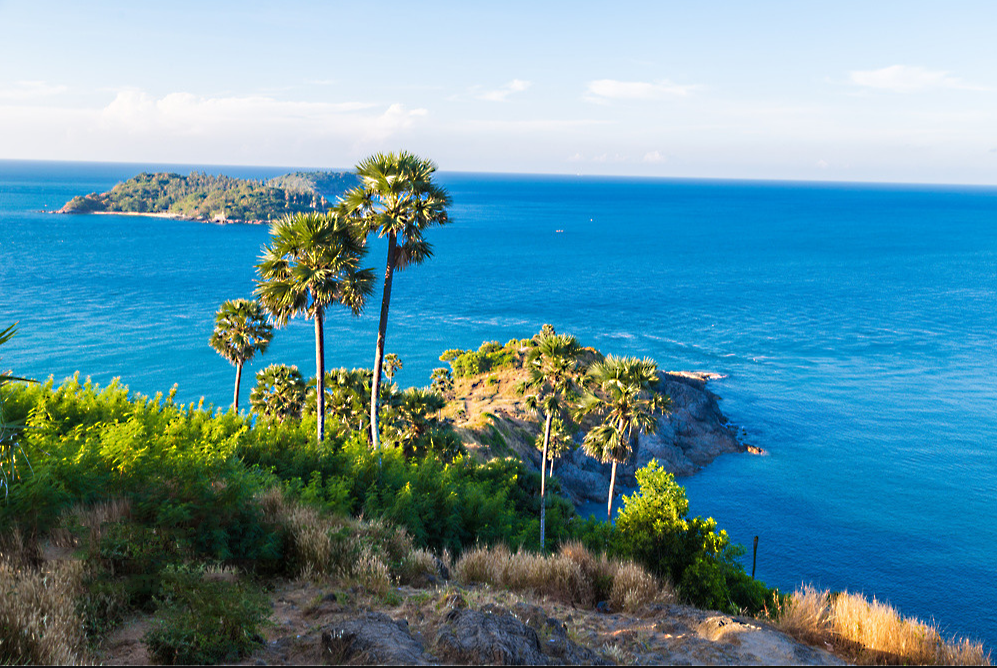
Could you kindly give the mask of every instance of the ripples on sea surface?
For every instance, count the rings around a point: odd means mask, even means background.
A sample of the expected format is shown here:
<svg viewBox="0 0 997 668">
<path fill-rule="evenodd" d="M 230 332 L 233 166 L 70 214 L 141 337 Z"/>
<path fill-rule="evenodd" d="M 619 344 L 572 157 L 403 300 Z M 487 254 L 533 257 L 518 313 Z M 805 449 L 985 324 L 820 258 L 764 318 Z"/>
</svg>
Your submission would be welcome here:
<svg viewBox="0 0 997 668">
<path fill-rule="evenodd" d="M 443 173 L 441 179 L 454 195 L 453 225 L 429 232 L 437 255 L 427 264 L 402 272 L 395 281 L 387 348 L 403 359 L 400 385 L 425 385 L 443 349 L 531 335 L 546 321 L 609 353 L 653 356 L 666 369 L 702 369 L 729 374 L 711 386 L 723 399 L 722 408 L 768 456 L 724 456 L 698 475 L 685 479 L 693 513 L 712 516 L 742 545 L 760 535 L 758 577 L 786 589 L 804 582 L 867 593 L 892 602 L 905 614 L 935 619 L 945 632 L 978 638 L 997 648 L 995 563 L 997 452 L 997 308 L 997 190 L 976 188 L 581 178 Z M 178 399 L 228 405 L 235 373 L 206 343 L 220 302 L 253 292 L 253 264 L 268 236 L 266 227 L 203 224 L 138 217 L 45 215 L 75 195 L 102 190 L 154 165 L 0 162 L 0 327 L 18 319 L 19 335 L 2 350 L 4 364 L 23 374 L 60 380 L 77 370 L 103 384 L 117 375 L 134 390 L 150 395 L 179 383 Z M 327 330 L 327 366 L 371 366 L 378 306 L 359 319 L 333 312 Z M 278 334 L 270 350 L 244 374 L 244 403 L 256 369 L 280 360 L 314 373 L 312 327 L 300 319 Z M 269 177 L 290 168 L 204 168 L 241 177 Z M 384 245 L 374 244 L 368 263 L 383 266 Z M 168 167 L 183 174 L 200 167 Z"/>
</svg>

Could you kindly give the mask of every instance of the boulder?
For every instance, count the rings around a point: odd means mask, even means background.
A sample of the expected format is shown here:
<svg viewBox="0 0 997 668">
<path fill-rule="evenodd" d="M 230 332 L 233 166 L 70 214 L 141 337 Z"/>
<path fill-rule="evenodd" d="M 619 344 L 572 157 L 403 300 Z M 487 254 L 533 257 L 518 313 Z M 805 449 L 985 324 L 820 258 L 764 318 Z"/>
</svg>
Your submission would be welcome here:
<svg viewBox="0 0 997 668">
<path fill-rule="evenodd" d="M 326 664 L 333 665 L 348 663 L 354 665 L 427 665 L 438 662 L 432 657 L 424 654 L 422 644 L 410 635 L 407 622 L 403 620 L 397 621 L 382 613 L 368 612 L 356 617 L 343 619 L 328 625 L 323 631 L 321 638 L 322 655 Z"/>
</svg>

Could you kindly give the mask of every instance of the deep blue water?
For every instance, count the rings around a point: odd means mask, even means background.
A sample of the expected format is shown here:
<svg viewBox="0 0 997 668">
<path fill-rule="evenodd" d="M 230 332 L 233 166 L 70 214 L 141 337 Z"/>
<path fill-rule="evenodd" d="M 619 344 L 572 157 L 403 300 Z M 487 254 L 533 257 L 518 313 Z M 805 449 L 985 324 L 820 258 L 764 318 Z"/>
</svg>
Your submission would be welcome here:
<svg viewBox="0 0 997 668">
<path fill-rule="evenodd" d="M 443 349 L 531 335 L 545 322 L 609 353 L 653 356 L 665 369 L 701 369 L 729 374 L 712 385 L 725 411 L 768 456 L 726 455 L 694 477 L 684 479 L 694 514 L 713 516 L 742 545 L 759 535 L 758 578 L 788 589 L 803 582 L 866 593 L 891 602 L 905 614 L 934 619 L 945 632 L 975 638 L 997 648 L 997 493 L 997 188 L 590 178 L 442 173 L 439 178 L 453 194 L 453 225 L 430 231 L 436 257 L 396 276 L 386 346 L 404 361 L 400 385 L 425 385 Z M 255 261 L 268 235 L 267 228 L 112 216 L 56 216 L 39 213 L 84 192 L 102 191 L 152 165 L 0 162 L 0 327 L 19 320 L 19 335 L 1 350 L 2 364 L 24 375 L 61 379 L 78 370 L 104 384 L 117 375 L 134 390 L 150 395 L 179 383 L 178 399 L 228 405 L 235 371 L 207 346 L 215 311 L 224 299 L 252 295 Z M 378 304 L 373 302 L 363 317 L 331 313 L 326 332 L 328 367 L 372 365 Z M 292 321 L 243 378 L 244 404 L 256 369 L 279 360 L 314 374 L 313 331 L 308 321 Z M 290 168 L 206 168 L 234 176 L 271 177 Z M 383 268 L 384 245 L 374 244 L 368 264 Z"/>
</svg>

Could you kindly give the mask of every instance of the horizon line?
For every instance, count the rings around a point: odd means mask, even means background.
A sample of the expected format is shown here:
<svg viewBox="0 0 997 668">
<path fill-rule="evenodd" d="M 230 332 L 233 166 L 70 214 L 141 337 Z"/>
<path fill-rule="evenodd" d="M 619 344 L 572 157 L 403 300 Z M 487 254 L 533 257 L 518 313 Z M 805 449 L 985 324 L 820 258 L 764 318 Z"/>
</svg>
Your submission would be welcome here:
<svg viewBox="0 0 997 668">
<path fill-rule="evenodd" d="M 778 177 L 700 176 L 668 176 L 625 174 L 589 174 L 562 172 L 533 172 L 438 169 L 439 174 L 449 174 L 497 176 L 520 176 L 660 181 L 780 183 L 870 186 L 945 187 L 960 187 L 990 189 L 997 189 L 997 182 L 987 183 L 904 181 L 792 178 Z M 199 167 L 304 171 L 353 172 L 354 168 L 342 168 L 286 165 L 209 163 L 161 161 L 94 160 L 17 158 L 0 158 L 0 163 L 55 163 L 68 164 L 158 166 Z"/>
</svg>

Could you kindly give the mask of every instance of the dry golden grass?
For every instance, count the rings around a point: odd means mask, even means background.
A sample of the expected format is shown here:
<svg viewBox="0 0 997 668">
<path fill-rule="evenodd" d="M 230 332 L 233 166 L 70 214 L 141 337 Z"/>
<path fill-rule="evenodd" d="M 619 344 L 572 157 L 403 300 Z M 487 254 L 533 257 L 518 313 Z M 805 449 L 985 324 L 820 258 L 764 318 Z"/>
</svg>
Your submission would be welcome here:
<svg viewBox="0 0 997 668">
<path fill-rule="evenodd" d="M 79 528 L 86 530 L 91 545 L 97 545 L 103 533 L 104 525 L 131 519 L 131 509 L 130 500 L 121 498 L 89 505 L 76 505 L 61 516 L 60 526 L 52 531 L 51 536 L 52 543 L 59 547 L 70 548 L 77 547 L 76 540 Z"/>
<path fill-rule="evenodd" d="M 845 592 L 835 595 L 806 586 L 793 594 L 789 602 L 781 607 L 775 614 L 777 627 L 803 641 L 813 643 L 826 643 L 852 659 L 862 663 L 885 664 L 903 663 L 951 665 L 990 665 L 990 657 L 979 643 L 972 643 L 966 640 L 945 641 L 935 627 L 915 619 L 901 617 L 892 606 L 860 595 Z"/>
<path fill-rule="evenodd" d="M 464 554 L 453 567 L 456 580 L 468 583 L 481 582 L 519 592 L 526 592 L 538 597 L 548 597 L 566 604 L 590 607 L 606 596 L 613 609 L 633 612 L 656 600 L 672 600 L 670 588 L 661 586 L 657 579 L 638 565 L 631 562 L 620 562 L 593 555 L 579 543 L 567 543 L 558 554 L 540 555 L 524 552 L 513 553 L 504 545 L 477 548 Z"/>
<path fill-rule="evenodd" d="M 411 538 L 404 529 L 392 525 L 380 519 L 368 520 L 326 515 L 314 508 L 288 500 L 278 488 L 271 488 L 259 497 L 267 521 L 283 526 L 288 533 L 291 558 L 296 562 L 299 577 L 307 579 L 328 577 L 355 582 L 371 592 L 383 594 L 397 581 L 414 582 L 436 573 L 436 558 L 428 551 L 415 549 Z M 392 571 L 390 564 L 396 565 L 396 570 Z"/>
<path fill-rule="evenodd" d="M 670 591 L 660 586 L 657 579 L 641 566 L 632 562 L 625 562 L 618 564 L 613 578 L 609 601 L 612 609 L 635 613 L 643 607 L 663 598 L 670 602 L 674 600 L 674 596 L 670 596 Z"/>
<path fill-rule="evenodd" d="M 0 664 L 77 665 L 90 663 L 85 651 L 85 641 L 80 620 L 76 614 L 76 597 L 80 590 L 84 567 L 81 562 L 69 560 L 50 562 L 40 569 L 31 564 L 30 547 L 16 529 L 0 544 Z"/>
</svg>

